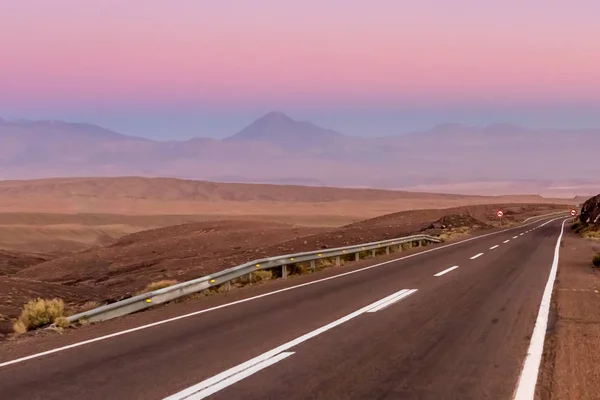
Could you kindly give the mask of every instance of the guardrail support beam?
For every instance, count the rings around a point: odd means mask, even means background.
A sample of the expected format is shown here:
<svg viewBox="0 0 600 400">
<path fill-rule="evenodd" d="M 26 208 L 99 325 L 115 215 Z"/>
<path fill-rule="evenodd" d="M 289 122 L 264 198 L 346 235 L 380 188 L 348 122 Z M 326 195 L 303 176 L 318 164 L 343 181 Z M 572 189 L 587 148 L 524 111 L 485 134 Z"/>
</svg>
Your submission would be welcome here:
<svg viewBox="0 0 600 400">
<path fill-rule="evenodd" d="M 342 257 L 338 256 L 335 258 L 335 262 L 336 266 L 341 266 L 341 258 Z"/>
<path fill-rule="evenodd" d="M 288 270 L 287 265 L 283 265 L 281 266 L 282 272 L 282 278 L 285 279 L 288 277 Z"/>
<path fill-rule="evenodd" d="M 310 266 L 313 272 L 316 272 L 316 262 L 315 260 L 311 260 L 310 262 Z"/>
<path fill-rule="evenodd" d="M 390 246 L 388 246 L 384 249 L 386 250 L 386 255 L 389 255 L 390 253 Z"/>
<path fill-rule="evenodd" d="M 358 252 L 356 253 L 355 254 L 355 261 L 360 261 L 360 253 Z"/>
</svg>

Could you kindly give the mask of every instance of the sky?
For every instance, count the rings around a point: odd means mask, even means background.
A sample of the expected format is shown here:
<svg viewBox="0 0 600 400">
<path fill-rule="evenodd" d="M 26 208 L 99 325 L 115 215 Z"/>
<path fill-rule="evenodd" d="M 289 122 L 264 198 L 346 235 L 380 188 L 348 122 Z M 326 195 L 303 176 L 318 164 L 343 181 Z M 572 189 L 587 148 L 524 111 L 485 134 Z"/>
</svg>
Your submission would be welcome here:
<svg viewBox="0 0 600 400">
<path fill-rule="evenodd" d="M 228 137 L 268 111 L 276 110 L 356 136 L 379 136 L 429 128 L 439 123 L 458 122 L 477 124 L 508 122 L 534 127 L 581 128 L 600 127 L 600 6 L 597 0 L 316 0 L 155 0 L 133 1 L 111 0 L 11 0 L 0 2 L 0 118 L 57 119 L 95 123 L 123 133 L 161 139 L 183 139 L 195 136 Z"/>
</svg>

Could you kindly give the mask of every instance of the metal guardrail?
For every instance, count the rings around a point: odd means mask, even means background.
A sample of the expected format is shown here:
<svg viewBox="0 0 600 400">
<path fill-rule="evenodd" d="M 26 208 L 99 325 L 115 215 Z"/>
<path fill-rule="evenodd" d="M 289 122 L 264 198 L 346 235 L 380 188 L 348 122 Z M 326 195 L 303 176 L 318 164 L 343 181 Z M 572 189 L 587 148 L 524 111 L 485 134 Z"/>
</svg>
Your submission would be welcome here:
<svg viewBox="0 0 600 400">
<path fill-rule="evenodd" d="M 569 212 L 569 210 L 564 210 L 566 211 L 561 211 L 547 214 L 534 216 L 527 218 L 522 222 L 523 224 L 528 222 L 529 221 L 534 219 L 547 217 L 564 214 Z"/>
<path fill-rule="evenodd" d="M 336 264 L 341 265 L 341 256 L 354 256 L 354 260 L 360 260 L 360 253 L 371 251 L 374 256 L 377 251 L 385 250 L 386 254 L 390 253 L 391 247 L 408 244 L 411 248 L 415 242 L 419 246 L 429 243 L 440 243 L 441 239 L 427 235 L 414 235 L 405 237 L 343 247 L 291 254 L 261 259 L 248 262 L 207 276 L 184 282 L 165 288 L 145 293 L 94 309 L 73 315 L 67 318 L 70 323 L 74 323 L 83 320 L 90 322 L 103 321 L 139 311 L 217 286 L 229 283 L 234 280 L 261 270 L 280 269 L 282 278 L 286 278 L 288 274 L 288 266 L 308 262 L 312 269 L 316 269 L 318 260 L 335 258 Z"/>
</svg>

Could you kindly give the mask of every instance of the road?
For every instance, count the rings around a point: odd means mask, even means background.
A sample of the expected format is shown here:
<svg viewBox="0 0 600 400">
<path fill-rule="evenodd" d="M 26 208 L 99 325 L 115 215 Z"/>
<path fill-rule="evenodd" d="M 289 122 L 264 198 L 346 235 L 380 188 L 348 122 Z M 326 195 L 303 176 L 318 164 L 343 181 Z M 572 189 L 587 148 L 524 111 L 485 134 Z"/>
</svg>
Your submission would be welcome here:
<svg viewBox="0 0 600 400">
<path fill-rule="evenodd" d="M 350 270 L 342 268 L 326 278 L 317 273 L 300 286 L 292 282 L 282 289 L 199 312 L 195 314 L 80 345 L 77 333 L 68 338 L 73 346 L 47 355 L 28 354 L 31 358 L 8 362 L 7 356 L 0 357 L 0 397 L 8 399 L 202 399 L 365 399 L 511 399 L 517 386 L 553 261 L 563 219 L 542 222 L 450 245 L 435 246 L 415 255 L 364 268 Z"/>
</svg>

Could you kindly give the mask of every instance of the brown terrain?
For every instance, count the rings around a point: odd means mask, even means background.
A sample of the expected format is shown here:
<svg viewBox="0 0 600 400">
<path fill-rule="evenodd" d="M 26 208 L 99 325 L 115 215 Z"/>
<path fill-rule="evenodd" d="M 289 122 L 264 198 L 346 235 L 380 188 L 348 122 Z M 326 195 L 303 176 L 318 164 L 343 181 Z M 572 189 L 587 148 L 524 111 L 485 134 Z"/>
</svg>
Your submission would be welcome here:
<svg viewBox="0 0 600 400">
<path fill-rule="evenodd" d="M 221 184 L 170 179 L 120 178 L 83 178 L 0 183 L 0 196 L 6 212 L 1 214 L 0 259 L 0 315 L 0 333 L 10 333 L 12 319 L 17 317 L 24 302 L 36 297 L 61 297 L 72 312 L 87 306 L 88 301 L 98 304 L 130 296 L 152 282 L 167 279 L 182 281 L 199 277 L 257 258 L 379 240 L 421 232 L 436 234 L 460 233 L 465 234 L 497 225 L 495 213 L 500 207 L 506 211 L 505 223 L 513 223 L 527 217 L 568 209 L 568 202 L 531 196 L 485 197 L 369 190 L 238 184 Z M 111 209 L 112 214 L 101 214 Z"/>
<path fill-rule="evenodd" d="M 223 220 L 235 220 L 290 223 L 295 225 L 331 228 L 394 212 L 418 209 L 435 209 L 477 204 L 514 203 L 549 203 L 573 205 L 574 201 L 566 199 L 547 199 L 536 195 L 506 196 L 474 196 L 363 189 L 220 183 L 162 178 L 125 177 L 121 178 L 70 178 L 24 181 L 0 181 L 0 248 L 49 253 L 60 253 L 87 249 L 91 246 L 104 245 L 121 236 L 149 229 L 191 222 Z"/>
</svg>

